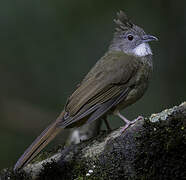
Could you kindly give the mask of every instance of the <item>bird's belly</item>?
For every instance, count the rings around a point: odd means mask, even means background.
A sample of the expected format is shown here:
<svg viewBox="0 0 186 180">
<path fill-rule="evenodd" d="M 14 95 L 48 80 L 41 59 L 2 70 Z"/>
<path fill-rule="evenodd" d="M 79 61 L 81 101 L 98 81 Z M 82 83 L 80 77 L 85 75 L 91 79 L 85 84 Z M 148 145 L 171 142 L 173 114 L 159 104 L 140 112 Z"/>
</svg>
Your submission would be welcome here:
<svg viewBox="0 0 186 180">
<path fill-rule="evenodd" d="M 129 93 L 125 99 L 118 104 L 115 108 L 116 109 L 121 110 L 130 105 L 134 103 L 141 98 L 144 94 L 148 87 L 149 81 L 151 79 L 152 69 L 152 65 L 148 63 L 144 63 L 140 68 L 138 71 L 138 73 L 136 75 L 137 78 L 135 78 L 134 86 Z"/>
<path fill-rule="evenodd" d="M 137 86 L 129 92 L 128 96 L 116 106 L 114 110 L 117 109 L 117 110 L 121 110 L 134 103 L 143 96 L 148 86 L 148 83 L 142 83 L 144 84 L 139 84 L 141 85 Z"/>
</svg>

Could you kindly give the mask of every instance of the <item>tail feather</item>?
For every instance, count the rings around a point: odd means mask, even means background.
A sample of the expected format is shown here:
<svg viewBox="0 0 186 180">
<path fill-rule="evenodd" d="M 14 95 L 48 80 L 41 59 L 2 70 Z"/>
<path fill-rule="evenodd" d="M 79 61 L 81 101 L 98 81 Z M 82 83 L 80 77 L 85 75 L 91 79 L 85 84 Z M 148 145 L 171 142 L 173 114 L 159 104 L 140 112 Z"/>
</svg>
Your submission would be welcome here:
<svg viewBox="0 0 186 180">
<path fill-rule="evenodd" d="M 14 171 L 19 169 L 25 166 L 41 151 L 49 142 L 55 138 L 58 133 L 63 129 L 59 127 L 58 128 L 57 124 L 61 118 L 61 117 L 59 118 L 45 129 L 41 134 L 41 135 L 36 138 L 32 144 L 28 147 L 24 153 L 18 160 L 14 167 Z"/>
</svg>

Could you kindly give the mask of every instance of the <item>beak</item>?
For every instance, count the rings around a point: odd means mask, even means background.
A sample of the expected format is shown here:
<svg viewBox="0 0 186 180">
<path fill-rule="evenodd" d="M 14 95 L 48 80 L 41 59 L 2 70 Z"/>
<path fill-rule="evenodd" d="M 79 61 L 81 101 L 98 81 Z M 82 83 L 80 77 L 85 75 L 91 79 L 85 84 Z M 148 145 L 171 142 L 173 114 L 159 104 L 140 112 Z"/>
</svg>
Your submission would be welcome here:
<svg viewBox="0 0 186 180">
<path fill-rule="evenodd" d="M 145 35 L 142 37 L 142 41 L 145 42 L 154 41 L 158 41 L 158 38 L 154 37 L 156 36 L 149 35 Z"/>
</svg>

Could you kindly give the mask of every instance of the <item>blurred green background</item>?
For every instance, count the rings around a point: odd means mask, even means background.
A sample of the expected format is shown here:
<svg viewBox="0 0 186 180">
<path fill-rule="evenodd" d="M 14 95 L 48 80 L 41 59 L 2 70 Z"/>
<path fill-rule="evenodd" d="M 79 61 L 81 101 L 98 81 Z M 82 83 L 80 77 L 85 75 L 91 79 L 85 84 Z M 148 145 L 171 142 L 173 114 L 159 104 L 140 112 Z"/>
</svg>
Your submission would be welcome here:
<svg viewBox="0 0 186 180">
<path fill-rule="evenodd" d="M 186 1 L 162 0 L 151 1 L 147 0 L 134 1 L 128 0 L 105 1 L 97 0 L 92 1 L 86 0 L 65 0 L 57 1 L 21 0 L 17 1 L 13 0 L 4 0 L 0 2 L 0 80 L 1 84 L 0 93 L 0 168 L 12 166 L 25 149 L 42 130 L 53 120 L 54 120 L 63 108 L 67 98 L 73 91 L 75 87 L 94 64 L 105 52 L 111 40 L 114 29 L 113 19 L 119 9 L 124 10 L 133 21 L 144 28 L 146 32 L 159 37 L 159 41 L 151 44 L 154 54 L 154 71 L 152 81 L 148 90 L 144 97 L 134 105 L 128 108 L 123 112 L 125 116 L 132 119 L 139 115 L 149 115 L 154 112 L 158 112 L 165 108 L 177 105 L 186 99 L 186 52 L 185 48 L 186 38 L 185 34 L 186 28 L 186 15 L 184 12 L 186 5 Z M 115 122 L 111 121 L 112 127 L 115 128 L 121 126 L 121 122 L 118 118 Z M 54 142 L 58 143 L 61 139 L 59 138 Z M 63 134 L 60 138 L 64 138 Z"/>
</svg>

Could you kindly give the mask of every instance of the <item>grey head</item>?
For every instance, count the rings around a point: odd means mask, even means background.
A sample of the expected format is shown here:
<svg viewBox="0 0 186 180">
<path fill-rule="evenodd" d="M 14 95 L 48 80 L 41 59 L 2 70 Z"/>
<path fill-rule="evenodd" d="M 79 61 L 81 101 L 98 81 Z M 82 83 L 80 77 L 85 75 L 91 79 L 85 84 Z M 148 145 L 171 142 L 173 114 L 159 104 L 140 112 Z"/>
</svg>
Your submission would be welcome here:
<svg viewBox="0 0 186 180">
<path fill-rule="evenodd" d="M 147 55 L 152 54 L 152 52 L 148 43 L 148 42 L 152 41 L 156 41 L 158 40 L 155 36 L 149 35 L 146 34 L 143 29 L 138 26 L 134 24 L 127 18 L 126 14 L 122 11 L 121 11 L 117 13 L 117 19 L 113 19 L 117 26 L 114 35 L 113 40 L 109 48 L 109 50 L 123 51 L 125 53 L 131 55 L 138 56 L 142 57 Z"/>
</svg>

